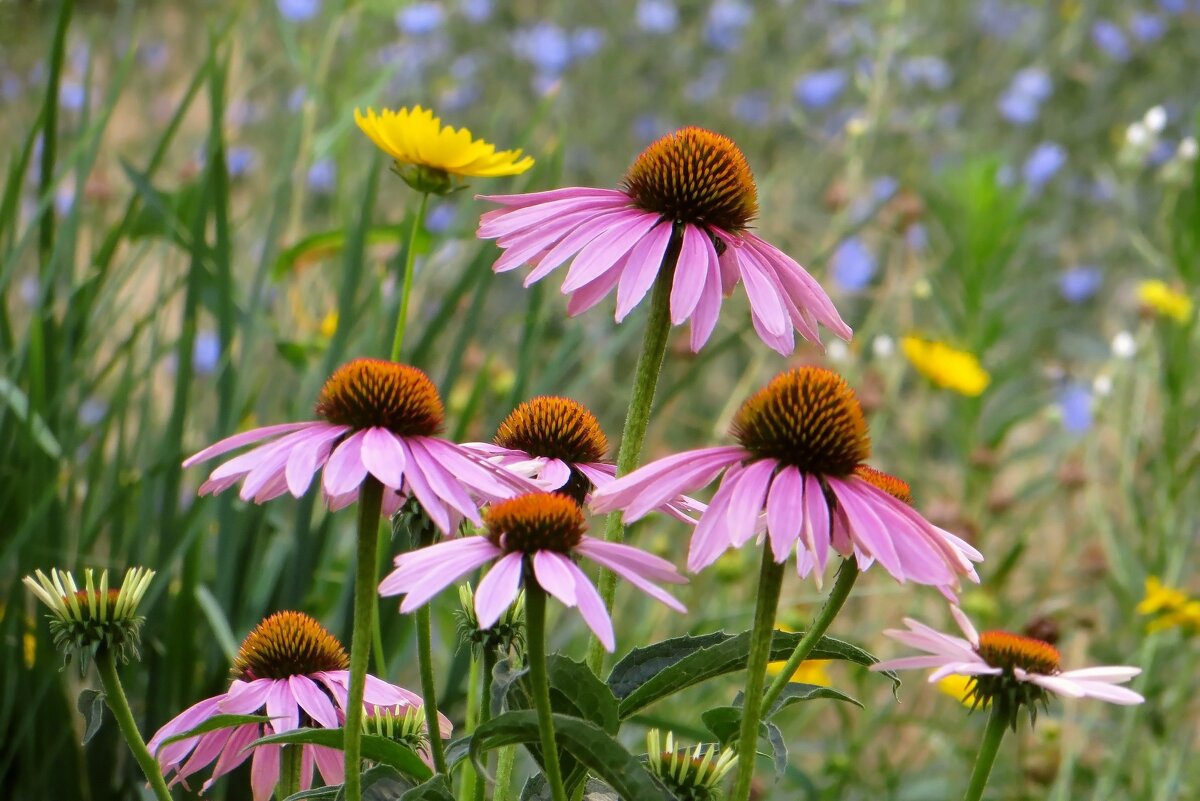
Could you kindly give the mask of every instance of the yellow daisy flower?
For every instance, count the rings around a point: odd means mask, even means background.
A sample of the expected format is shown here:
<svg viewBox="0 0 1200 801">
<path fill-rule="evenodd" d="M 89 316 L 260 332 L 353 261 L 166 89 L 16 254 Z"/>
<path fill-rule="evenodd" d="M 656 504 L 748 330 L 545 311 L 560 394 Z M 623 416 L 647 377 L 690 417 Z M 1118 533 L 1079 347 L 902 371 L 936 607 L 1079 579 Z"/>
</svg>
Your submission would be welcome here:
<svg viewBox="0 0 1200 801">
<path fill-rule="evenodd" d="M 981 365 L 978 359 L 971 353 L 956 349 L 942 342 L 925 340 L 912 336 L 901 339 L 901 347 L 905 355 L 917 370 L 937 385 L 966 396 L 975 397 L 980 396 L 990 383 L 990 375 Z"/>
<path fill-rule="evenodd" d="M 1146 280 L 1139 283 L 1137 287 L 1137 296 L 1142 305 L 1159 315 L 1171 318 L 1180 323 L 1186 323 L 1191 317 L 1193 310 L 1192 300 L 1184 293 L 1169 286 L 1166 282 L 1159 280 Z"/>
<path fill-rule="evenodd" d="M 450 176 L 467 177 L 498 177 L 524 173 L 535 161 L 518 149 L 497 151 L 495 146 L 481 139 L 474 139 L 468 129 L 443 126 L 441 120 L 429 110 L 417 106 L 393 111 L 385 109 L 378 113 L 368 107 L 365 115 L 357 108 L 354 113 L 356 124 L 378 147 L 394 159 L 403 178 L 417 189 L 443 194 L 450 189 Z"/>
<path fill-rule="evenodd" d="M 974 706 L 973 701 L 967 700 L 969 686 L 973 680 L 971 677 L 955 674 L 951 674 L 936 682 L 937 688 L 945 694 L 952 697 L 960 703 L 969 708 Z M 988 708 L 990 701 L 985 699 L 978 707 L 982 708 Z"/>
<path fill-rule="evenodd" d="M 1147 631 L 1155 632 L 1177 627 L 1189 632 L 1200 632 L 1200 600 L 1193 599 L 1180 589 L 1164 585 L 1158 577 L 1152 575 L 1145 580 L 1145 596 L 1135 609 L 1137 613 L 1144 616 L 1155 616 L 1147 624 Z"/>
</svg>

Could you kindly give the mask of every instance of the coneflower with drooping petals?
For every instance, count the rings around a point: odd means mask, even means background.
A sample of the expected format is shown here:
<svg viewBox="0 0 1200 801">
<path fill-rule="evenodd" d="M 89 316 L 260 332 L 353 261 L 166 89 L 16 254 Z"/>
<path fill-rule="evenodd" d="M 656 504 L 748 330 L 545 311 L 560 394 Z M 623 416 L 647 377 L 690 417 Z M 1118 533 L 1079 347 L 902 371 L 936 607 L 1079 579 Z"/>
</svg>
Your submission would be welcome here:
<svg viewBox="0 0 1200 801">
<path fill-rule="evenodd" d="M 1138 675 L 1141 668 L 1122 666 L 1091 667 L 1066 671 L 1061 670 L 1059 653 L 1053 645 L 1038 639 L 1003 631 L 987 631 L 979 633 L 961 610 L 952 604 L 951 612 L 964 637 L 949 636 L 911 618 L 905 618 L 906 630 L 887 629 L 885 635 L 927 654 L 882 661 L 871 666 L 872 671 L 935 668 L 929 679 L 932 684 L 952 674 L 970 679 L 964 702 L 975 707 L 999 703 L 1010 717 L 1008 722 L 1015 726 L 1017 711 L 1027 706 L 1033 721 L 1036 717 L 1036 705 L 1048 703 L 1048 693 L 1075 698 L 1089 697 L 1121 705 L 1140 704 L 1145 699 L 1134 691 L 1118 686 Z"/>
<path fill-rule="evenodd" d="M 407 497 L 413 497 L 444 534 L 453 530 L 462 516 L 479 525 L 478 501 L 506 498 L 534 488 L 529 482 L 438 436 L 444 421 L 444 409 L 436 387 L 424 372 L 412 366 L 379 359 L 357 358 L 337 369 L 322 388 L 315 410 L 320 420 L 283 424 L 254 429 L 217 442 L 184 461 L 185 468 L 252 443 L 271 440 L 218 466 L 200 488 L 200 494 L 216 494 L 242 481 L 241 499 L 261 503 L 289 492 L 298 498 L 308 490 L 316 473 L 323 469 L 322 487 L 331 509 L 339 509 L 355 501 L 368 474 L 384 485 L 383 512 L 389 516 L 397 512 Z"/>
<path fill-rule="evenodd" d="M 476 452 L 508 470 L 530 478 L 543 489 L 568 495 L 582 505 L 594 487 L 604 486 L 616 478 L 616 466 L 605 460 L 608 449 L 608 440 L 593 413 L 581 403 L 569 398 L 554 396 L 539 396 L 519 404 L 499 426 L 493 443 L 464 443 L 463 447 Z M 688 522 L 694 522 L 688 513 L 702 510 L 705 506 L 692 499 L 680 496 L 662 505 L 659 510 Z"/>
<path fill-rule="evenodd" d="M 406 595 L 399 609 L 405 613 L 415 610 L 464 575 L 488 563 L 495 562 L 474 593 L 476 619 L 480 628 L 490 628 L 516 599 L 523 582 L 535 581 L 548 593 L 568 607 L 578 607 L 586 623 L 609 652 L 616 648 L 612 621 L 596 588 L 571 557 L 581 555 L 616 573 L 647 594 L 678 611 L 687 611 L 677 600 L 658 586 L 657 582 L 679 584 L 687 582 L 668 561 L 633 547 L 587 536 L 583 511 L 566 495 L 537 492 L 494 504 L 485 511 L 487 535 L 462 537 L 397 555 L 394 570 L 382 580 L 379 590 L 382 596 Z"/>
<path fill-rule="evenodd" d="M 831 551 L 856 559 L 861 569 L 877 561 L 895 578 L 944 588 L 957 586 L 960 576 L 977 579 L 970 561 L 983 557 L 963 542 L 929 523 L 905 502 L 891 493 L 897 488 L 888 483 L 881 489 L 879 474 L 859 469 L 871 454 L 867 424 L 854 392 L 838 374 L 824 368 L 805 367 L 781 373 L 744 403 L 733 420 L 733 435 L 739 444 L 684 452 L 646 465 L 592 493 L 595 511 L 622 510 L 627 523 L 639 519 L 671 496 L 706 485 L 723 472 L 724 477 L 695 530 L 689 550 L 688 569 L 698 571 L 711 564 L 730 547 L 739 547 L 764 530 L 776 562 L 782 563 L 795 548 L 799 552 L 797 566 L 802 575 L 813 571 L 820 582 Z"/>
<path fill-rule="evenodd" d="M 252 756 L 251 782 L 254 801 L 268 800 L 278 783 L 281 745 L 246 746 L 264 735 L 289 731 L 305 725 L 336 729 L 344 724 L 349 681 L 349 658 L 340 643 L 312 617 L 299 612 L 283 611 L 266 618 L 244 640 L 233 663 L 234 680 L 226 693 L 198 702 L 164 725 L 147 744 L 173 785 L 182 782 L 215 761 L 213 772 L 201 789 L 207 790 L 214 781 Z M 303 745 L 301 756 L 301 789 L 312 787 L 314 766 L 327 784 L 339 784 L 345 779 L 341 751 L 323 746 Z M 370 675 L 366 676 L 365 708 L 421 708 L 421 696 Z M 272 718 L 269 722 L 240 724 L 163 744 L 170 738 L 187 733 L 214 716 L 226 714 L 247 715 L 264 714 Z M 442 737 L 448 737 L 453 727 L 443 716 L 439 725 Z"/>
<path fill-rule="evenodd" d="M 848 341 L 852 333 L 818 282 L 789 256 L 747 229 L 758 212 L 756 184 L 743 153 L 730 138 L 698 127 L 684 127 L 653 142 L 632 164 L 620 190 L 576 187 L 526 194 L 479 197 L 504 207 L 482 215 L 478 237 L 495 240 L 506 251 L 492 267 L 497 273 L 532 264 L 524 284 L 531 285 L 573 259 L 561 288 L 569 296 L 568 311 L 572 316 L 584 312 L 616 290 L 616 318 L 619 323 L 646 296 L 662 269 L 671 269 L 670 320 L 675 326 L 691 320 L 691 349 L 697 352 L 709 338 L 716 325 L 723 298 L 744 282 L 755 330 L 767 345 L 785 355 L 794 349 L 794 331 L 819 344 L 818 324 Z"/>
</svg>

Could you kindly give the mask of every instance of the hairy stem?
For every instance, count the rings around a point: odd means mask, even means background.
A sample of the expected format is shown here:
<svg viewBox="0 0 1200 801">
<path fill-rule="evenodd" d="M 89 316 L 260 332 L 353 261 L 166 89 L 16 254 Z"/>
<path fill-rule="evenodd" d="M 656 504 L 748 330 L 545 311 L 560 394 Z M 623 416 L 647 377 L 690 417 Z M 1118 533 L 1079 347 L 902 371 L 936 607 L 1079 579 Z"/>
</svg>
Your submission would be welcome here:
<svg viewBox="0 0 1200 801">
<path fill-rule="evenodd" d="M 383 485 L 369 474 L 361 486 L 358 502 L 358 524 L 350 666 L 350 680 L 344 729 L 344 747 L 345 775 L 344 794 L 346 801 L 360 801 L 361 794 L 360 754 L 365 680 L 371 650 L 373 623 L 377 607 L 376 586 L 377 579 L 376 564 L 377 543 L 382 501 Z"/>
<path fill-rule="evenodd" d="M 567 801 L 557 750 L 547 673 L 545 623 L 546 593 L 536 581 L 527 561 L 525 574 L 526 602 L 526 621 L 528 645 L 528 663 L 532 695 L 538 718 L 545 775 L 550 788 L 553 801 Z"/>
<path fill-rule="evenodd" d="M 159 766 L 149 751 L 138 729 L 118 675 L 114 658 L 110 650 L 103 647 L 96 655 L 95 660 L 105 693 L 105 701 L 115 717 L 121 732 L 136 761 L 150 784 L 156 798 L 160 801 L 171 801 L 171 796 Z"/>
</svg>

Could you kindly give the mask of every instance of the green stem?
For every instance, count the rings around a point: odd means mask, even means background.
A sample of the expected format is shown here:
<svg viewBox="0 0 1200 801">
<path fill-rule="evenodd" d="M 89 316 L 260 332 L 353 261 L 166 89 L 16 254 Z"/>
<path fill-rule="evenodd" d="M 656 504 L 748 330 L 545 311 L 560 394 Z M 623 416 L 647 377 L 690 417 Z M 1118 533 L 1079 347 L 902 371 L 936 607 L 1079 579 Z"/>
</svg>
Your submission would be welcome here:
<svg viewBox="0 0 1200 801">
<path fill-rule="evenodd" d="M 491 696 L 492 676 L 496 661 L 496 654 L 493 648 L 485 647 L 483 656 L 482 675 L 482 684 L 480 698 L 480 706 L 477 719 L 476 727 L 480 726 L 490 719 Z M 479 772 L 476 776 L 476 783 L 473 795 L 474 801 L 484 801 L 486 789 L 486 780 L 484 774 Z"/>
<path fill-rule="evenodd" d="M 136 761 L 150 784 L 156 798 L 160 801 L 171 801 L 171 796 L 158 764 L 150 753 L 138 729 L 117 672 L 115 661 L 110 650 L 103 647 L 96 655 L 95 660 L 101 681 L 105 691 L 105 701 L 116 719 L 121 732 Z"/>
<path fill-rule="evenodd" d="M 350 667 L 350 680 L 344 729 L 345 780 L 344 793 L 346 801 L 361 801 L 360 751 L 365 680 L 371 649 L 371 636 L 377 604 L 376 587 L 376 554 L 383 488 L 382 483 L 369 475 L 362 484 L 358 501 L 358 525 Z"/>
<path fill-rule="evenodd" d="M 763 690 L 774 631 L 774 625 L 784 570 L 784 564 L 775 562 L 770 548 L 764 545 L 759 580 L 755 613 L 750 642 L 740 733 L 737 744 L 738 760 L 738 778 L 732 797 L 733 801 L 748 801 L 751 791 L 761 714 L 763 707 Z"/>
<path fill-rule="evenodd" d="M 496 780 L 493 791 L 493 801 L 508 801 L 511 791 L 511 778 L 515 763 L 516 755 L 516 746 L 505 746 L 498 750 Z"/>
<path fill-rule="evenodd" d="M 810 655 L 842 607 L 860 573 L 853 557 L 844 560 L 838 571 L 836 580 L 827 600 L 788 659 L 780 673 L 776 676 L 763 697 L 763 707 L 769 710 L 788 684 L 801 663 Z"/>
<path fill-rule="evenodd" d="M 637 467 L 644 443 L 656 390 L 664 359 L 671 326 L 670 313 L 670 298 L 672 282 L 681 243 L 677 233 L 671 240 L 654 286 L 641 352 L 636 366 L 634 382 L 618 452 L 615 475 L 624 476 Z M 616 574 L 603 568 L 600 574 L 600 592 L 607 610 L 611 612 L 615 597 Z M 623 542 L 625 529 L 620 511 L 614 511 L 606 518 L 605 541 Z M 593 638 L 590 644 L 587 659 L 588 665 L 596 675 L 601 672 L 606 652 L 598 639 Z"/>
<path fill-rule="evenodd" d="M 428 603 L 418 608 L 416 618 L 418 657 L 422 694 L 431 752 L 436 772 L 443 774 L 448 776 L 444 744 L 440 734 L 438 715 L 437 690 L 432 663 L 431 609 Z"/>
<path fill-rule="evenodd" d="M 537 712 L 543 757 L 545 776 L 550 787 L 553 801 L 567 801 L 557 750 L 547 674 L 545 620 L 546 594 L 534 577 L 527 558 L 525 576 L 528 664 L 533 702 Z"/>
<path fill-rule="evenodd" d="M 997 702 L 1001 699 L 994 699 L 981 744 L 963 801 L 979 801 L 985 788 L 1000 745 L 1011 716 L 1008 711 L 1006 704 Z"/>
<path fill-rule="evenodd" d="M 276 790 L 276 798 L 283 801 L 296 793 L 300 792 L 302 757 L 302 746 L 296 745 L 284 745 L 281 750 L 280 759 L 279 781 Z"/>
<path fill-rule="evenodd" d="M 405 260 L 400 304 L 397 316 L 390 358 L 392 362 L 400 359 L 406 327 L 407 315 L 413 279 L 416 240 L 422 226 L 430 194 L 423 192 L 411 226 L 405 252 Z"/>
</svg>

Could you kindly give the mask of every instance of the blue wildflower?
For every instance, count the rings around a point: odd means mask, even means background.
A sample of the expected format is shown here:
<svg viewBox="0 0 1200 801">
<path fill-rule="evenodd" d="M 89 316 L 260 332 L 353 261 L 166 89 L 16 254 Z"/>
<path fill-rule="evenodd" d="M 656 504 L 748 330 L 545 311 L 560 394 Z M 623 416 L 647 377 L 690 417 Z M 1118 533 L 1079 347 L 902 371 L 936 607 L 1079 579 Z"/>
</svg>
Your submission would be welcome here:
<svg viewBox="0 0 1200 801">
<path fill-rule="evenodd" d="M 734 99 L 732 107 L 732 112 L 735 118 L 751 126 L 763 126 L 770 122 L 771 116 L 771 107 L 769 95 L 766 91 L 756 91 L 743 94 Z"/>
<path fill-rule="evenodd" d="M 491 17 L 492 11 L 492 0 L 462 0 L 461 6 L 461 10 L 464 16 L 469 21 L 473 23 L 479 23 L 487 21 Z"/>
<path fill-rule="evenodd" d="M 193 348 L 192 365 L 198 375 L 209 375 L 215 372 L 221 357 L 221 344 L 218 336 L 214 331 L 206 329 L 197 333 Z"/>
<path fill-rule="evenodd" d="M 808 73 L 800 77 L 794 85 L 794 95 L 797 101 L 807 108 L 814 109 L 823 109 L 834 103 L 843 92 L 848 82 L 848 76 L 844 70 L 834 68 Z"/>
<path fill-rule="evenodd" d="M 1139 11 L 1132 15 L 1129 25 L 1131 34 L 1141 43 L 1146 44 L 1157 42 L 1165 35 L 1167 28 L 1167 23 L 1160 15 Z"/>
<path fill-rule="evenodd" d="M 573 60 L 585 59 L 599 52 L 606 40 L 605 32 L 599 28 L 587 27 L 578 29 L 572 32 L 570 38 L 570 46 L 571 56 Z"/>
<path fill-rule="evenodd" d="M 330 158 L 324 158 L 315 162 L 309 167 L 306 178 L 309 189 L 318 194 L 331 194 L 335 191 L 337 173 L 336 166 Z"/>
<path fill-rule="evenodd" d="M 1175 15 L 1185 13 L 1188 9 L 1189 0 L 1158 0 L 1158 5 L 1164 12 Z"/>
<path fill-rule="evenodd" d="M 1130 49 L 1123 30 L 1115 23 L 1106 19 L 1099 19 L 1094 22 L 1091 28 L 1091 38 L 1093 43 L 1109 57 L 1115 61 L 1124 62 L 1130 58 Z"/>
<path fill-rule="evenodd" d="M 738 0 L 716 0 L 710 8 L 705 28 L 705 36 L 711 46 L 727 51 L 736 49 L 740 43 L 743 30 L 751 21 L 753 13 L 751 8 Z"/>
<path fill-rule="evenodd" d="M 640 0 L 636 10 L 636 20 L 639 28 L 643 31 L 654 34 L 665 34 L 673 32 L 678 27 L 679 17 L 677 8 L 668 0 Z"/>
<path fill-rule="evenodd" d="M 838 245 L 832 257 L 831 274 L 836 285 L 843 291 L 849 293 L 859 292 L 868 286 L 876 271 L 876 261 L 872 253 L 858 237 L 851 237 Z"/>
<path fill-rule="evenodd" d="M 231 177 L 241 177 L 249 173 L 254 168 L 256 161 L 256 154 L 251 148 L 244 146 L 235 146 L 229 149 L 226 159 L 228 172 Z"/>
<path fill-rule="evenodd" d="M 550 22 L 540 22 L 534 26 L 518 32 L 513 38 L 513 47 L 516 54 L 533 65 L 539 72 L 549 76 L 558 76 L 570 65 L 572 57 L 571 42 L 564 29 Z"/>
<path fill-rule="evenodd" d="M 1076 435 L 1086 433 L 1093 426 L 1092 399 L 1091 389 L 1087 384 L 1076 381 L 1070 381 L 1062 386 L 1058 392 L 1057 402 L 1062 418 L 1064 429 L 1069 433 Z"/>
<path fill-rule="evenodd" d="M 107 405 L 103 400 L 90 395 L 80 405 L 78 412 L 78 418 L 81 425 L 86 428 L 92 428 L 102 422 L 107 412 Z"/>
<path fill-rule="evenodd" d="M 422 36 L 430 34 L 440 28 L 444 20 L 445 13 L 440 3 L 432 2 L 416 2 L 397 12 L 395 18 L 396 25 L 402 32 L 412 36 Z"/>
<path fill-rule="evenodd" d="M 1066 161 L 1066 152 L 1061 146 L 1053 142 L 1042 142 L 1037 145 L 1034 150 L 1026 160 L 1022 168 L 1022 175 L 1027 187 L 1036 192 L 1046 185 L 1062 167 Z"/>
<path fill-rule="evenodd" d="M 315 17 L 320 12 L 321 0 L 277 0 L 277 7 L 281 15 L 289 21 L 298 23 L 307 21 Z"/>
<path fill-rule="evenodd" d="M 431 207 L 425 221 L 425 228 L 432 233 L 443 233 L 451 228 L 457 213 L 457 205 L 449 202 L 441 202 Z"/>
<path fill-rule="evenodd" d="M 1058 285 L 1061 296 L 1068 302 L 1074 304 L 1084 303 L 1095 295 L 1102 284 L 1103 278 L 1102 271 L 1094 265 L 1076 265 L 1062 272 L 1058 279 Z"/>
<path fill-rule="evenodd" d="M 935 91 L 945 90 L 952 82 L 952 71 L 948 64 L 942 59 L 935 56 L 921 56 L 908 59 L 900 64 L 900 77 L 905 84 L 911 87 L 922 87 Z"/>
</svg>

